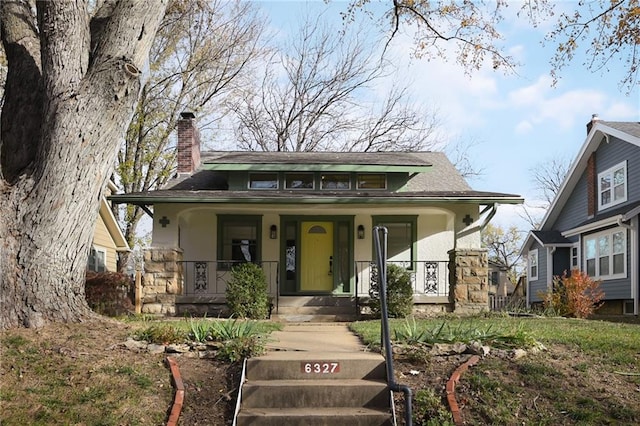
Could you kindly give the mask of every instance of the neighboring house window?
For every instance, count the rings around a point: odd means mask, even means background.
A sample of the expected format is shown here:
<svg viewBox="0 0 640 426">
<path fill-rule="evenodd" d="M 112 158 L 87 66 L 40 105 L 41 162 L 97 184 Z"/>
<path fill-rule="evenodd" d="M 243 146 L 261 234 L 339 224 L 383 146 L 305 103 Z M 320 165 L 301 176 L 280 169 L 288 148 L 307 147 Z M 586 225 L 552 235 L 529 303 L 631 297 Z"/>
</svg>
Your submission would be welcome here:
<svg viewBox="0 0 640 426">
<path fill-rule="evenodd" d="M 286 173 L 285 176 L 285 189 L 314 189 L 314 177 L 312 173 Z"/>
<path fill-rule="evenodd" d="M 599 173 L 598 178 L 599 209 L 605 209 L 623 202 L 627 200 L 626 179 L 626 162 L 623 162 L 603 172 Z"/>
<path fill-rule="evenodd" d="M 537 249 L 529 252 L 528 259 L 529 281 L 533 281 L 538 280 L 538 251 Z"/>
<path fill-rule="evenodd" d="M 336 173 L 332 174 L 323 174 L 321 177 L 321 189 L 346 190 L 350 189 L 350 175 L 346 173 Z"/>
<path fill-rule="evenodd" d="M 580 269 L 579 256 L 579 244 L 577 243 L 570 248 L 570 266 L 571 270 L 578 269 Z"/>
<path fill-rule="evenodd" d="M 278 189 L 278 177 L 277 173 L 251 173 L 249 176 L 249 189 Z"/>
<path fill-rule="evenodd" d="M 372 173 L 370 174 L 357 174 L 357 189 L 386 189 L 386 173 Z"/>
<path fill-rule="evenodd" d="M 598 279 L 613 279 L 626 277 L 626 255 L 627 247 L 626 230 L 617 228 L 584 237 L 585 245 L 585 257 L 586 271 L 589 276 Z"/>
<path fill-rule="evenodd" d="M 222 269 L 231 267 L 236 263 L 254 262 L 259 261 L 260 233 L 261 216 L 218 216 L 218 260 L 223 263 L 220 265 Z M 223 262 L 230 262 L 227 266 Z"/>
<path fill-rule="evenodd" d="M 382 226 L 386 227 L 388 231 L 387 238 L 387 260 L 394 262 L 402 262 L 406 268 L 412 269 L 413 267 L 411 262 L 415 261 L 415 247 L 417 236 L 416 232 L 417 218 L 414 216 L 395 216 L 391 217 L 373 217 L 374 226 Z"/>
<path fill-rule="evenodd" d="M 100 272 L 106 272 L 106 249 L 96 246 L 92 246 L 91 250 L 89 255 L 87 268 L 91 271 Z"/>
<path fill-rule="evenodd" d="M 499 283 L 499 273 L 496 271 L 492 271 L 490 276 L 490 280 L 492 285 L 498 285 Z"/>
</svg>

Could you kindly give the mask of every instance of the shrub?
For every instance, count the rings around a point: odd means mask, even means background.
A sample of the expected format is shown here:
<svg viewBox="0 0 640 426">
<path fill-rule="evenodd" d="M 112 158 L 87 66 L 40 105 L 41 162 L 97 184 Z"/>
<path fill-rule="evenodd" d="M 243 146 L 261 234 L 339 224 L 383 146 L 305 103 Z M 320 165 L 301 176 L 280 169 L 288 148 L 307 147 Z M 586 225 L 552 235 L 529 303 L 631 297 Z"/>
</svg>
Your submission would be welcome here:
<svg viewBox="0 0 640 426">
<path fill-rule="evenodd" d="M 100 314 L 110 316 L 120 316 L 134 311 L 135 309 L 129 296 L 129 291 L 133 284 L 131 278 L 125 274 L 113 272 L 99 272 L 88 271 L 86 275 L 85 288 L 85 297 L 91 309 Z"/>
<path fill-rule="evenodd" d="M 604 296 L 604 291 L 600 289 L 600 281 L 595 281 L 585 273 L 575 268 L 568 277 L 566 272 L 561 276 L 554 277 L 552 291 L 543 295 L 545 309 L 551 310 L 558 315 L 580 318 L 586 318 L 602 305 Z"/>
<path fill-rule="evenodd" d="M 243 263 L 233 267 L 231 273 L 231 278 L 227 284 L 226 295 L 227 304 L 232 316 L 241 318 L 264 319 L 268 316 L 269 310 L 269 301 L 267 291 L 267 282 L 262 268 L 256 264 L 252 263 Z"/>
<path fill-rule="evenodd" d="M 387 264 L 387 307 L 389 317 L 403 318 L 411 314 L 413 309 L 413 288 L 411 282 L 411 275 L 406 269 L 394 264 Z M 381 316 L 380 298 L 373 298 L 370 303 L 371 312 L 376 316 Z"/>
</svg>

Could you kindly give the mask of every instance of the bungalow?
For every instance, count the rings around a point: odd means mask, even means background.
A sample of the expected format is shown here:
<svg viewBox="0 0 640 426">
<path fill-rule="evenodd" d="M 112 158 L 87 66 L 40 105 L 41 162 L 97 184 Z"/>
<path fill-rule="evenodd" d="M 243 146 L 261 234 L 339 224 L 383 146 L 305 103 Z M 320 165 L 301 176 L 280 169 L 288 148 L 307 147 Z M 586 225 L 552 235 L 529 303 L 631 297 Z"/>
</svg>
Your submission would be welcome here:
<svg viewBox="0 0 640 426">
<path fill-rule="evenodd" d="M 521 252 L 528 262 L 527 305 L 541 303 L 543 294 L 551 289 L 554 277 L 575 269 L 583 271 L 596 280 L 601 281 L 601 288 L 605 294 L 605 304 L 598 312 L 604 314 L 639 314 L 639 242 L 638 233 L 640 206 L 640 122 L 612 122 L 599 120 L 595 114 L 592 121 L 587 124 L 587 137 L 539 228 L 529 233 Z"/>
<path fill-rule="evenodd" d="M 238 262 L 258 262 L 264 269 L 277 313 L 293 312 L 302 313 L 305 306 L 316 305 L 316 312 L 342 308 L 351 312 L 369 297 L 376 274 L 373 227 L 384 226 L 388 229 L 388 260 L 406 268 L 412 273 L 415 303 L 424 310 L 461 311 L 488 309 L 487 255 L 481 247 L 480 230 L 491 219 L 499 204 L 523 203 L 521 196 L 472 190 L 443 153 L 433 152 L 202 152 L 194 114 L 185 112 L 178 124 L 178 174 L 161 190 L 111 196 L 114 202 L 142 205 L 153 217 L 152 245 L 145 253 L 145 273 L 142 294 L 143 312 L 173 314 L 211 312 L 225 303 L 225 290 L 231 267 Z"/>
</svg>

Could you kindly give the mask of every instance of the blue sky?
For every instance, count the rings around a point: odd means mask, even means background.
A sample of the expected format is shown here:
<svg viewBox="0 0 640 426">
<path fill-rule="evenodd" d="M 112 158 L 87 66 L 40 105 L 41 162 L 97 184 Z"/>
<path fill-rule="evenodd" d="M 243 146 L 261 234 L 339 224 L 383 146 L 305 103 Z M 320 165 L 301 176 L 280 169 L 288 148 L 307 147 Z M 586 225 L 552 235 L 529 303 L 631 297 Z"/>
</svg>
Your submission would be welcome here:
<svg viewBox="0 0 640 426">
<path fill-rule="evenodd" d="M 640 92 L 637 85 L 632 93 L 626 94 L 627 88 L 618 87 L 623 74 L 622 62 L 613 62 L 607 72 L 588 72 L 583 65 L 583 57 L 577 56 L 571 64 L 562 70 L 558 84 L 552 88 L 549 61 L 554 52 L 554 45 L 543 47 L 540 43 L 548 26 L 542 25 L 535 29 L 521 20 L 507 18 L 502 26 L 506 38 L 504 42 L 508 53 L 522 64 L 517 75 L 506 75 L 487 66 L 469 76 L 453 61 L 411 59 L 412 39 L 406 36 L 397 37 L 390 46 L 394 63 L 399 65 L 398 73 L 394 78 L 409 82 L 416 102 L 423 103 L 429 109 L 436 108 L 442 126 L 440 130 L 451 141 L 473 142 L 469 150 L 474 167 L 484 169 L 484 175 L 468 181 L 474 189 L 523 195 L 527 204 L 536 205 L 539 197 L 532 181 L 530 169 L 545 160 L 556 157 L 572 160 L 586 138 L 586 124 L 595 112 L 605 121 L 640 121 Z M 347 2 L 335 1 L 327 5 L 322 1 L 258 1 L 258 6 L 270 17 L 272 29 L 284 36 L 295 30 L 295 24 L 306 11 L 319 13 L 323 11 L 326 18 L 340 22 L 340 12 L 345 10 Z M 493 222 L 503 226 L 515 225 L 522 229 L 529 227 L 520 217 L 515 207 L 501 206 Z M 578 2 L 562 1 L 562 7 L 570 8 Z M 515 13 L 518 7 L 515 2 L 508 13 Z"/>
</svg>

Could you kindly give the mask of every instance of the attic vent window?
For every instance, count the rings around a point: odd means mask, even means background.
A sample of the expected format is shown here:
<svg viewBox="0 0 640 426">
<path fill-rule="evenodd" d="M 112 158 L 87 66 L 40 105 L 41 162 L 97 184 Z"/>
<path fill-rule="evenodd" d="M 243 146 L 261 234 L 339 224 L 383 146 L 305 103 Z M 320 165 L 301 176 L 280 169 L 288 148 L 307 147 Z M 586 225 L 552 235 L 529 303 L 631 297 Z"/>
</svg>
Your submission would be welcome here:
<svg viewBox="0 0 640 426">
<path fill-rule="evenodd" d="M 278 178 L 277 173 L 252 173 L 249 177 L 249 189 L 278 189 Z"/>
<path fill-rule="evenodd" d="M 285 189 L 313 189 L 314 185 L 313 174 L 311 173 L 286 173 L 285 176 Z"/>
<path fill-rule="evenodd" d="M 386 174 L 382 173 L 375 173 L 371 174 L 357 174 L 357 189 L 386 189 Z"/>
<path fill-rule="evenodd" d="M 350 178 L 349 174 L 345 173 L 336 173 L 332 174 L 326 174 L 322 175 L 321 180 L 322 186 L 320 187 L 324 190 L 346 190 L 350 189 Z"/>
<path fill-rule="evenodd" d="M 627 190 L 626 186 L 627 174 L 626 161 L 625 161 L 613 167 L 598 174 L 598 195 L 599 193 L 598 203 L 599 211 L 624 202 L 627 200 Z"/>
</svg>

